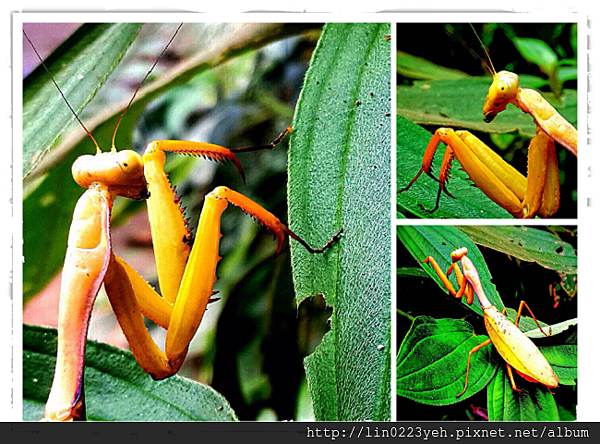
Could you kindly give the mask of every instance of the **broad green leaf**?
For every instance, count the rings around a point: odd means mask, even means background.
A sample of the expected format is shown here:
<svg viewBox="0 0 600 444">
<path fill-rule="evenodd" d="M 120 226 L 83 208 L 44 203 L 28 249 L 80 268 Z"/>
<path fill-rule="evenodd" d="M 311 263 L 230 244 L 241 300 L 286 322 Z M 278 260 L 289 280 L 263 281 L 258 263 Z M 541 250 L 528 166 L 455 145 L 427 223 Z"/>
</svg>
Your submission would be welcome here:
<svg viewBox="0 0 600 444">
<path fill-rule="evenodd" d="M 521 135 L 532 138 L 535 134 L 535 124 L 531 116 L 523 112 L 515 106 L 510 105 L 490 124 L 483 122 L 483 105 L 491 83 L 491 77 L 470 77 L 465 79 L 415 82 L 414 86 L 397 86 L 397 113 L 418 124 L 480 131 L 490 133 L 502 133 L 517 132 Z M 572 90 L 566 90 L 559 101 L 548 95 L 544 96 L 557 110 L 564 117 L 576 127 L 577 123 L 577 92 Z M 528 88 L 535 88 L 540 86 L 541 80 L 530 76 L 521 76 L 520 86 Z"/>
<path fill-rule="evenodd" d="M 131 353 L 108 345 L 87 340 L 85 379 L 85 397 L 88 420 L 105 421 L 233 421 L 238 419 L 226 400 L 212 388 L 178 376 L 159 381 L 155 381 L 143 371 Z M 44 405 L 48 397 L 56 363 L 56 330 L 23 325 L 23 387 L 24 421 L 35 421 L 42 418 Z"/>
<path fill-rule="evenodd" d="M 445 319 L 437 320 L 427 316 L 420 316 L 415 319 L 409 332 L 402 343 L 397 357 L 396 388 L 397 394 L 417 402 L 432 405 L 446 405 L 460 402 L 485 388 L 494 376 L 501 360 L 493 350 L 493 345 L 487 345 L 472 355 L 469 371 L 469 379 L 466 392 L 458 399 L 457 395 L 463 391 L 465 385 L 468 354 L 471 349 L 488 339 L 486 336 L 475 336 L 472 326 L 463 320 Z"/>
<path fill-rule="evenodd" d="M 119 63 L 126 51 L 137 35 L 142 25 L 138 24 L 119 23 L 107 24 L 84 24 L 45 61 L 46 65 L 72 107 L 78 114 L 93 97 L 109 75 Z M 27 176 L 44 157 L 63 131 L 75 118 L 59 93 L 47 72 L 41 65 L 23 81 L 23 177 Z"/>
<path fill-rule="evenodd" d="M 501 364 L 500 369 L 488 387 L 488 413 L 490 421 L 559 421 L 557 406 L 553 396 L 546 387 L 535 383 L 525 383 L 524 380 L 515 375 L 515 382 L 522 392 L 513 390 L 509 379 L 506 366 Z"/>
<path fill-rule="evenodd" d="M 23 234 L 24 240 L 23 297 L 25 302 L 43 288 L 62 266 L 66 249 L 68 232 L 75 204 L 84 191 L 71 178 L 71 166 L 76 158 L 83 154 L 95 154 L 95 147 L 79 127 L 77 135 L 66 138 L 65 143 L 45 157 L 52 159 L 37 168 L 30 176 L 38 173 L 36 187 L 23 200 Z M 172 68 L 159 79 L 141 90 L 121 123 L 115 144 L 121 149 L 130 148 L 134 125 L 148 103 L 170 88 L 185 83 L 193 77 L 248 51 L 259 48 L 277 39 L 299 32 L 301 28 L 297 26 L 284 26 L 276 24 L 246 25 L 236 34 L 216 45 L 211 51 L 199 53 Z M 102 147 L 109 144 L 119 115 L 129 100 L 127 96 L 117 107 L 113 107 L 100 114 L 88 128 Z M 40 235 L 40 226 L 44 226 L 44 234 Z M 61 100 L 59 94 L 54 89 L 54 94 Z M 68 43 L 67 48 L 77 44 Z M 29 120 L 23 119 L 26 126 Z"/>
<path fill-rule="evenodd" d="M 465 235 L 452 226 L 397 226 L 397 236 L 411 253 L 417 261 L 422 261 L 429 256 L 433 257 L 444 272 L 451 266 L 451 253 L 459 247 L 468 247 L 468 256 L 473 262 L 478 272 L 484 290 L 488 300 L 500 310 L 505 308 L 495 286 L 491 281 L 492 277 L 484 259 L 476 245 Z M 430 264 L 420 264 L 426 272 L 435 280 L 444 292 L 448 293 L 443 283 Z M 476 296 L 472 305 L 467 305 L 464 296 L 461 303 L 482 316 L 483 312 Z M 455 289 L 460 288 L 453 272 L 450 279 Z"/>
<path fill-rule="evenodd" d="M 535 262 L 544 267 L 564 273 L 577 274 L 577 254 L 574 248 L 549 232 L 531 227 L 491 226 L 461 226 L 457 228 L 464 233 L 474 242 L 529 262 Z"/>
<path fill-rule="evenodd" d="M 577 351 L 578 347 L 577 340 L 577 329 L 572 327 L 567 331 L 561 333 L 561 325 L 552 325 L 552 337 L 536 342 L 540 350 L 551 365 L 556 374 L 559 379 L 561 385 L 576 385 L 578 369 Z M 571 325 L 574 324 L 573 320 L 567 322 Z M 528 334 L 529 338 L 534 335 Z"/>
<path fill-rule="evenodd" d="M 397 73 L 409 78 L 428 80 L 449 80 L 468 77 L 468 74 L 458 70 L 443 67 L 435 64 L 427 60 L 401 51 L 397 51 L 396 63 Z"/>
<path fill-rule="evenodd" d="M 460 164 L 456 161 L 452 164 L 451 177 L 447 189 L 456 199 L 442 194 L 440 201 L 439 209 L 432 214 L 422 208 L 432 210 L 435 206 L 440 184 L 424 174 L 406 191 L 397 194 L 397 207 L 398 213 L 408 217 L 434 218 L 455 218 L 459 219 L 480 218 L 511 218 L 508 212 L 493 202 L 480 190 L 467 180 L 468 176 L 461 168 Z M 432 136 L 428 131 L 402 116 L 396 116 L 397 152 L 396 174 L 398 191 L 407 186 L 422 167 L 423 155 Z M 434 162 L 434 174 L 437 178 L 444 153 L 445 145 L 441 143 L 438 148 Z"/>
<path fill-rule="evenodd" d="M 342 227 L 345 235 L 331 250 L 322 255 L 309 255 L 299 244 L 292 242 L 292 261 L 295 289 L 298 302 L 309 295 L 322 294 L 333 309 L 331 328 L 318 348 L 305 362 L 316 420 L 390 420 L 390 262 L 391 252 L 389 196 L 391 189 L 390 154 L 391 132 L 390 85 L 390 24 L 368 24 L 334 24 L 326 26 L 312 59 L 296 112 L 289 156 L 289 216 L 291 229 L 313 246 L 320 246 Z"/>
</svg>

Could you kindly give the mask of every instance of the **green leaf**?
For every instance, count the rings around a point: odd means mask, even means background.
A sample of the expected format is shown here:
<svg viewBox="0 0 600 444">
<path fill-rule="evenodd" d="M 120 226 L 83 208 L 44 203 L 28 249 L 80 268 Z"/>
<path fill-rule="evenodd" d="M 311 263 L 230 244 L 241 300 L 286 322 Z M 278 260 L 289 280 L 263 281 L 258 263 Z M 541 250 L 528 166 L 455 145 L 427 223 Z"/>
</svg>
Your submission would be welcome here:
<svg viewBox="0 0 600 444">
<path fill-rule="evenodd" d="M 429 256 L 433 257 L 444 272 L 452 265 L 451 253 L 460 246 L 468 248 L 468 256 L 477 268 L 482 285 L 488 300 L 500 310 L 505 307 L 496 289 L 495 285 L 491 282 L 492 278 L 484 258 L 475 244 L 466 236 L 454 227 L 450 226 L 397 226 L 397 236 L 418 262 L 422 261 Z M 448 293 L 442 281 L 430 264 L 421 264 L 422 268 L 435 280 L 443 291 Z M 476 296 L 472 305 L 467 304 L 464 295 L 461 303 L 483 317 L 483 311 Z M 459 287 L 453 272 L 450 279 L 457 291 Z"/>
<path fill-rule="evenodd" d="M 469 379 L 466 391 L 460 398 L 456 398 L 464 389 L 466 378 L 468 352 L 489 338 L 485 336 L 475 336 L 472 326 L 463 320 L 445 319 L 437 320 L 427 316 L 420 316 L 415 319 L 409 332 L 402 343 L 397 358 L 397 394 L 417 402 L 432 405 L 444 405 L 453 404 L 464 400 L 486 387 L 492 379 L 498 368 L 499 362 L 497 353 L 493 352 L 493 345 L 487 345 L 472 355 L 469 370 Z"/>
<path fill-rule="evenodd" d="M 556 236 L 546 231 L 530 227 L 492 226 L 461 226 L 457 228 L 468 236 L 474 242 L 529 262 L 536 262 L 544 267 L 568 274 L 577 274 L 577 253 L 571 245 L 562 241 Z"/>
<path fill-rule="evenodd" d="M 131 353 L 103 344 L 87 340 L 85 367 L 85 397 L 88 420 L 107 421 L 233 421 L 238 419 L 225 399 L 212 388 L 178 376 L 174 376 L 162 381 L 153 381 L 151 377 L 143 371 Z M 39 327 L 23 325 L 23 387 L 24 421 L 34 421 L 42 418 L 44 405 L 48 397 L 56 363 L 56 330 Z"/>
<path fill-rule="evenodd" d="M 552 75 L 558 63 L 558 57 L 554 50 L 546 43 L 542 40 L 530 38 L 514 38 L 513 43 L 524 59 L 540 67 L 540 70 L 550 77 Z"/>
<path fill-rule="evenodd" d="M 508 212 L 493 202 L 480 190 L 467 180 L 467 175 L 461 168 L 459 162 L 454 162 L 451 171 L 451 179 L 448 185 L 448 190 L 456 199 L 442 194 L 439 209 L 433 214 L 424 210 L 421 206 L 430 210 L 434 208 L 440 184 L 424 174 L 413 184 L 409 190 L 397 194 L 397 205 L 399 214 L 410 217 L 435 218 L 511 218 Z M 406 187 L 420 170 L 424 153 L 432 136 L 428 131 L 402 116 L 397 116 L 397 161 L 396 165 L 397 185 L 398 189 Z M 434 174 L 438 174 L 435 167 L 441 165 L 441 160 L 444 154 L 445 144 L 439 145 L 434 162 Z"/>
<path fill-rule="evenodd" d="M 458 70 L 443 67 L 435 64 L 427 60 L 401 51 L 397 51 L 396 63 L 397 73 L 409 78 L 427 80 L 451 80 L 461 78 L 468 77 L 468 74 Z"/>
<path fill-rule="evenodd" d="M 488 386 L 488 413 L 490 421 L 559 421 L 557 406 L 553 396 L 546 387 L 533 383 L 524 383 L 522 379 L 516 379 L 519 388 L 524 391 L 519 392 L 512 389 L 508 375 L 506 366 L 501 364 L 501 368 Z M 519 378 L 515 374 L 514 378 Z"/>
<path fill-rule="evenodd" d="M 305 362 L 316 420 L 390 420 L 390 262 L 391 252 L 389 195 L 391 188 L 390 156 L 391 130 L 390 85 L 390 24 L 331 24 L 326 26 L 312 59 L 296 112 L 289 156 L 289 217 L 292 230 L 312 245 L 320 246 L 342 227 L 345 236 L 325 255 L 310 255 L 297 243 L 292 242 L 292 261 L 295 289 L 298 302 L 309 295 L 323 294 L 333 310 L 331 328 L 318 348 Z"/>
<path fill-rule="evenodd" d="M 577 342 L 577 329 L 572 327 L 566 332 L 561 334 L 560 337 L 554 337 L 560 330 L 560 323 L 557 329 L 555 325 L 552 326 L 553 339 L 551 342 L 547 341 L 539 347 L 540 350 L 553 368 L 559 380 L 561 385 L 576 385 L 578 369 L 577 352 L 578 347 Z M 569 321 L 569 324 L 573 325 L 573 321 Z M 529 338 L 533 336 L 528 334 Z"/>
<path fill-rule="evenodd" d="M 71 106 L 78 114 L 93 97 L 103 83 L 118 64 L 141 28 L 142 24 L 115 23 L 109 24 L 84 24 L 45 61 L 46 65 Z M 75 118 L 44 69 L 41 65 L 24 80 L 23 89 L 23 177 L 27 176 L 46 155 L 59 136 Z"/>
<path fill-rule="evenodd" d="M 577 80 L 578 77 L 577 72 L 577 66 L 562 66 L 557 69 L 556 75 L 557 79 L 561 84 L 569 80 Z"/>
</svg>

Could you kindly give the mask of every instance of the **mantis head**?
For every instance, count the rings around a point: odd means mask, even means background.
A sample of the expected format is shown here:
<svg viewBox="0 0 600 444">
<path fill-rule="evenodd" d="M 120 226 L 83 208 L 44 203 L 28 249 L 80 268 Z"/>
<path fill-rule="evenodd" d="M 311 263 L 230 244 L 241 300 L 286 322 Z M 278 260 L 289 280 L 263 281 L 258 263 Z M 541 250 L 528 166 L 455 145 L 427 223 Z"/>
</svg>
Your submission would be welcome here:
<svg viewBox="0 0 600 444">
<path fill-rule="evenodd" d="M 508 103 L 514 103 L 517 97 L 517 93 L 519 89 L 519 77 L 514 73 L 507 71 L 501 71 L 494 75 L 494 79 L 492 85 L 491 85 L 483 107 L 484 121 L 488 123 L 492 122 L 496 115 L 506 109 Z"/>
<path fill-rule="evenodd" d="M 72 166 L 72 175 L 77 184 L 87 189 L 95 183 L 105 186 L 118 195 L 133 199 L 144 199 L 148 197 L 147 183 L 144 174 L 143 158 L 136 152 L 129 150 L 119 151 L 99 152 L 95 155 L 84 155 L 79 157 Z"/>
<path fill-rule="evenodd" d="M 466 247 L 462 247 L 457 249 L 451 253 L 451 259 L 453 263 L 456 262 L 460 261 L 462 258 L 468 254 L 468 250 Z"/>
</svg>

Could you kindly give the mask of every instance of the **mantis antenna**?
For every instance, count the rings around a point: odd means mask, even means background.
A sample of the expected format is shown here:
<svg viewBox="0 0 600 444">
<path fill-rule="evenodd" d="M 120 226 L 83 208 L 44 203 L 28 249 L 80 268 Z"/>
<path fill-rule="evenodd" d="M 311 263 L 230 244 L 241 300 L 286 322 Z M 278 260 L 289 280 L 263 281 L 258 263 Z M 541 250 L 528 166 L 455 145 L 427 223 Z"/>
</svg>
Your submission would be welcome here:
<svg viewBox="0 0 600 444">
<path fill-rule="evenodd" d="M 126 107 L 121 114 L 115 128 L 112 138 L 112 150 L 116 150 L 115 143 L 116 134 L 120 124 L 125 114 L 134 100 L 138 92 L 147 79 L 161 59 L 162 59 L 170 45 L 173 41 L 177 35 L 179 31 L 183 25 L 181 22 L 178 27 L 158 58 L 156 60 L 147 73 L 134 92 L 129 102 Z"/>
<path fill-rule="evenodd" d="M 461 38 L 456 36 L 450 26 L 446 26 L 444 30 L 453 40 L 459 43 L 476 58 L 480 60 L 489 72 L 494 76 L 496 75 L 496 71 L 494 67 L 489 54 L 486 47 L 479 36 L 474 27 L 473 24 L 469 23 L 475 35 L 482 47 L 487 57 L 488 61 L 482 58 L 480 54 L 478 53 L 472 48 Z"/>
<path fill-rule="evenodd" d="M 82 127 L 86 133 L 91 139 L 96 147 L 98 153 L 101 151 L 95 139 L 80 119 L 66 98 L 64 94 L 51 73 L 44 62 L 41 56 L 37 50 L 23 28 L 23 33 L 25 37 L 31 46 L 40 61 L 42 66 L 47 73 L 59 92 L 61 96 L 73 114 L 76 119 Z"/>
<path fill-rule="evenodd" d="M 488 51 L 475 29 L 472 23 L 469 23 L 474 33 L 482 47 L 484 51 L 489 62 L 489 66 L 488 63 L 484 60 L 482 60 L 485 65 L 490 72 L 495 76 L 497 74 L 490 56 Z"/>
</svg>

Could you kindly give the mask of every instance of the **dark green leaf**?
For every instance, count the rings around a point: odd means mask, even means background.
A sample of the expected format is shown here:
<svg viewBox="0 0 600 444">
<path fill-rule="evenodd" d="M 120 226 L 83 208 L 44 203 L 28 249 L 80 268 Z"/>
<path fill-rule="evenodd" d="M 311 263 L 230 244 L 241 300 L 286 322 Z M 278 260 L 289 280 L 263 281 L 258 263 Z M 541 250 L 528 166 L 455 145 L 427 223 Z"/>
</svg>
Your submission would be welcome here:
<svg viewBox="0 0 600 444">
<path fill-rule="evenodd" d="M 418 402 L 431 405 L 444 405 L 453 404 L 464 400 L 486 387 L 496 372 L 499 362 L 491 344 L 484 347 L 472 355 L 470 363 L 467 390 L 460 398 L 456 398 L 464 389 L 466 378 L 468 352 L 489 338 L 482 336 L 475 336 L 472 326 L 463 320 L 445 319 L 436 320 L 427 316 L 419 316 L 413 323 L 400 348 L 397 358 L 397 394 Z"/>
<path fill-rule="evenodd" d="M 513 391 L 508 375 L 506 365 L 502 365 L 495 377 L 488 386 L 488 413 L 490 421 L 559 421 L 557 406 L 553 396 L 546 387 L 535 383 L 525 383 L 524 380 L 515 375 L 515 382 L 523 392 Z"/>
<path fill-rule="evenodd" d="M 467 77 L 469 76 L 465 73 L 457 70 L 439 66 L 425 59 L 417 57 L 401 51 L 397 51 L 397 56 L 396 60 L 397 66 L 397 73 L 409 78 L 425 80 L 450 80 Z"/>
<path fill-rule="evenodd" d="M 232 421 L 238 419 L 226 400 L 212 388 L 175 375 L 163 381 L 153 381 L 151 377 L 143 371 L 131 353 L 103 344 L 87 340 L 86 359 L 85 388 L 87 416 L 89 420 L 106 421 Z M 44 405 L 48 397 L 56 362 L 56 330 L 24 325 L 23 362 L 23 385 L 24 421 L 34 421 L 42 418 Z"/>
</svg>

